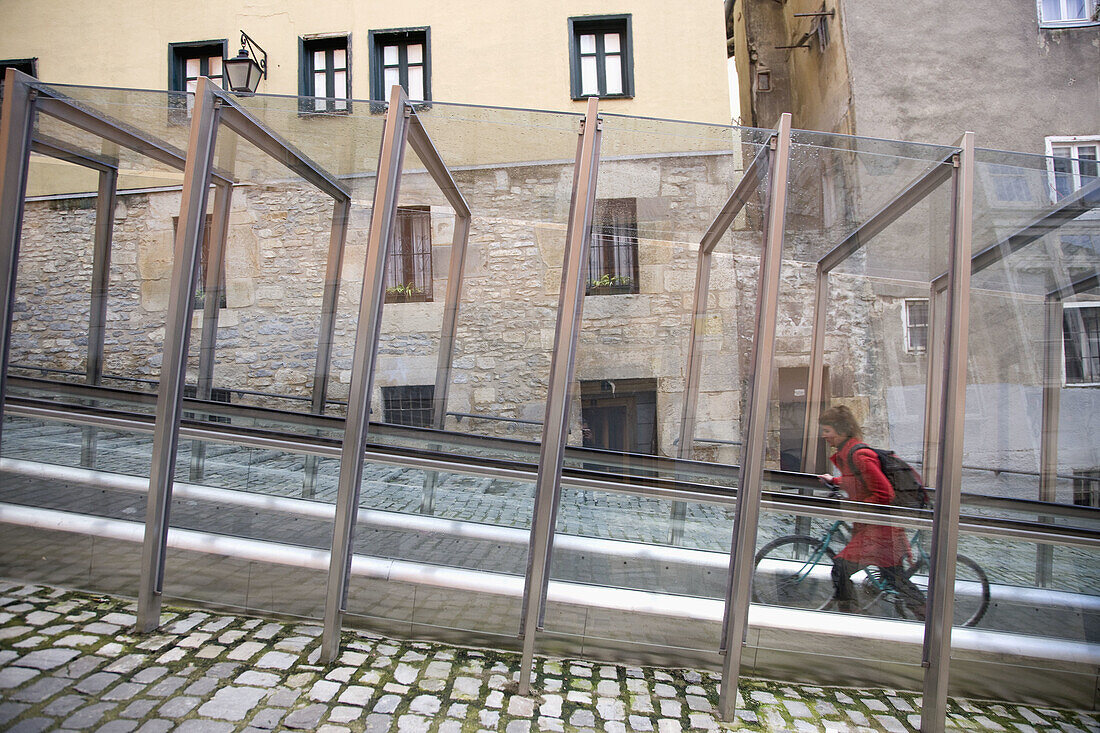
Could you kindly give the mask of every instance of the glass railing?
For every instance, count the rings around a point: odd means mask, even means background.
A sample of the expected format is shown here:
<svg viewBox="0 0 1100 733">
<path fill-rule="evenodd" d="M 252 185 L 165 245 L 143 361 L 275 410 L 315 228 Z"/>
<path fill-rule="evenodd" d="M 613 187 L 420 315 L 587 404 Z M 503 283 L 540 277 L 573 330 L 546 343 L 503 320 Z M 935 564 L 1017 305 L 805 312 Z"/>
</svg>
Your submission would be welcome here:
<svg viewBox="0 0 1100 733">
<path fill-rule="evenodd" d="M 773 181 L 773 131 L 604 114 L 588 242 L 578 342 L 570 364 L 564 461 L 540 637 L 565 646 L 706 656 L 720 647 L 749 406 L 766 400 L 760 521 L 740 529 L 756 536 L 745 669 L 806 675 L 858 658 L 899 684 L 918 685 L 934 531 L 932 510 L 896 511 L 859 500 L 829 498 L 814 476 L 835 470 L 812 416 L 841 404 L 853 413 L 868 444 L 893 451 L 924 474 L 934 499 L 960 492 L 962 513 L 953 594 L 958 659 L 982 666 L 1009 643 L 1090 645 L 1096 617 L 1100 445 L 1096 440 L 1100 255 L 1095 180 L 1061 180 L 1048 158 L 978 150 L 975 181 L 962 470 L 954 484 L 938 487 L 946 286 L 954 238 L 956 148 L 794 131 L 786 180 Z M 552 362 L 568 346 L 555 343 L 581 118 L 578 114 L 434 103 L 414 110 L 432 148 L 409 146 L 401 167 L 396 228 L 378 285 L 365 280 L 385 105 L 355 102 L 349 115 L 302 115 L 296 98 L 258 95 L 235 100 L 286 152 L 277 159 L 225 126 L 218 131 L 214 180 L 190 317 L 182 419 L 175 454 L 164 592 L 169 597 L 314 617 L 324 613 L 352 372 L 377 347 L 346 607 L 347 617 L 387 630 L 460 639 L 514 639 L 519 629 Z M 2 504 L 20 507 L 19 536 L 31 543 L 48 510 L 79 519 L 71 534 L 102 532 L 113 538 L 78 583 L 103 583 L 114 552 L 129 565 L 117 577 L 135 583 L 164 349 L 182 176 L 190 123 L 179 99 L 166 93 L 72 87 L 43 88 L 143 142 L 142 153 L 120 146 L 109 160 L 120 169 L 105 303 L 94 298 L 95 174 L 33 152 L 21 242 L 2 440 Z M 768 394 L 751 395 L 763 250 L 776 187 L 787 192 Z M 36 135 L 100 156 L 101 137 L 42 113 Z M 382 298 L 378 344 L 355 344 L 364 290 Z M 833 557 L 852 560 L 852 596 L 837 604 Z M 1043 667 L 1042 652 L 995 664 Z M 470 208 L 468 239 L 461 211 L 454 190 Z"/>
</svg>

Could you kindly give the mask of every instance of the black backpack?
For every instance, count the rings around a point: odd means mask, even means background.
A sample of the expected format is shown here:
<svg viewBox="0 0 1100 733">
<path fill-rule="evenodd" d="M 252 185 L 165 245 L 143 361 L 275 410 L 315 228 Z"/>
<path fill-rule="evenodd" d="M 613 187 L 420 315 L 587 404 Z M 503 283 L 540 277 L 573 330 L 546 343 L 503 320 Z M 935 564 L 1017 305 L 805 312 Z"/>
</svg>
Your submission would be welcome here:
<svg viewBox="0 0 1100 733">
<path fill-rule="evenodd" d="M 851 448 L 848 457 L 849 464 L 858 475 L 858 470 L 854 462 L 854 453 L 858 450 L 866 448 L 872 450 L 878 458 L 883 473 L 893 488 L 894 494 L 893 505 L 907 508 L 922 509 L 927 507 L 930 502 L 928 491 L 922 484 L 918 473 L 907 463 L 892 451 L 874 448 L 864 443 L 858 443 Z"/>
</svg>

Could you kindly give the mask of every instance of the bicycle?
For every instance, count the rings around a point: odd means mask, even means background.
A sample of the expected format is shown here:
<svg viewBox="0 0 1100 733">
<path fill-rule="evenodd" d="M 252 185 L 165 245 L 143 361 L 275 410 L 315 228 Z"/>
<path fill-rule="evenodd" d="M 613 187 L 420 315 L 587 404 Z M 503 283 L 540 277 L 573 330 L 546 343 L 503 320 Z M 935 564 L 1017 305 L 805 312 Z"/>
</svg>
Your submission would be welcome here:
<svg viewBox="0 0 1100 733">
<path fill-rule="evenodd" d="M 820 537 L 805 535 L 787 535 L 769 542 L 756 554 L 751 599 L 757 603 L 814 610 L 827 610 L 834 606 L 834 588 L 831 577 L 832 563 L 835 553 L 830 546 L 834 540 L 846 545 L 852 531 L 848 524 L 838 520 Z M 983 569 L 973 559 L 957 554 L 953 626 L 976 626 L 989 608 L 990 597 L 989 582 Z M 853 577 L 858 613 L 868 613 L 872 607 L 880 604 L 891 605 L 900 618 L 919 617 L 909 607 L 899 591 L 888 582 L 878 567 L 869 566 Z M 912 538 L 913 555 L 903 563 L 903 576 L 916 585 L 927 598 L 930 558 L 921 545 L 922 531 L 918 529 Z"/>
</svg>

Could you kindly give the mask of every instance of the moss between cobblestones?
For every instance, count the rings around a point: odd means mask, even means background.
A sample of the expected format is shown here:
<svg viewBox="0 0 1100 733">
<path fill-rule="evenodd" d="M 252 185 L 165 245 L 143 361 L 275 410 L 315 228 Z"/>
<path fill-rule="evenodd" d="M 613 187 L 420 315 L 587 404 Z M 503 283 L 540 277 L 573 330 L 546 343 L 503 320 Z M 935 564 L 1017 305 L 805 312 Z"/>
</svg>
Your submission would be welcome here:
<svg viewBox="0 0 1100 733">
<path fill-rule="evenodd" d="M 341 658 L 328 667 L 318 664 L 320 627 L 316 623 L 243 617 L 193 608 L 165 607 L 159 632 L 147 635 L 132 634 L 121 622 L 133 619 L 134 603 L 121 599 L 0 581 L 0 730 L 27 731 L 75 727 L 108 731 L 318 730 L 326 733 L 393 730 L 438 733 L 553 731 L 652 731 L 656 733 L 712 729 L 752 731 L 911 731 L 919 726 L 920 696 L 912 692 L 816 687 L 742 678 L 738 699 L 739 720 L 731 724 L 717 721 L 719 675 L 710 672 L 615 665 L 588 660 L 536 659 L 532 697 L 517 695 L 518 654 L 387 639 L 364 632 L 344 632 Z M 950 700 L 948 727 L 973 730 L 1100 732 L 1095 716 L 1081 712 L 1017 706 L 1005 703 Z M 37 651 L 63 654 L 67 647 L 78 653 L 53 666 Z"/>
</svg>

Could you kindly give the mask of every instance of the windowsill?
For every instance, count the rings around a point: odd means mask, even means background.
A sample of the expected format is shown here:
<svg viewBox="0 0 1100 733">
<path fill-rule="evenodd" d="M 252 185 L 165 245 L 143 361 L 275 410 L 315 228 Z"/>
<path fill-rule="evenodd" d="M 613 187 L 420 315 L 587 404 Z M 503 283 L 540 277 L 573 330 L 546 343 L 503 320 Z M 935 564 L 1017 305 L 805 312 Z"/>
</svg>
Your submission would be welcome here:
<svg viewBox="0 0 1100 733">
<path fill-rule="evenodd" d="M 343 118 L 352 114 L 351 110 L 345 111 L 334 111 L 330 112 L 326 111 L 300 111 L 297 115 L 301 118 L 323 119 L 326 118 Z"/>
<path fill-rule="evenodd" d="M 576 96 L 572 97 L 573 101 L 578 101 L 582 102 L 594 96 L 602 100 L 629 99 L 634 99 L 634 94 L 615 94 L 613 95 L 590 95 Z"/>
<path fill-rule="evenodd" d="M 1081 387 L 1088 388 L 1095 388 L 1100 387 L 1100 382 L 1092 382 L 1070 383 L 1067 382 L 1062 385 L 1066 388 L 1077 388 Z"/>
<path fill-rule="evenodd" d="M 634 295 L 639 293 L 635 290 L 607 288 L 598 288 L 587 291 L 585 294 L 586 297 L 601 296 Z"/>
<path fill-rule="evenodd" d="M 1085 28 L 1100 27 L 1100 20 L 1074 20 L 1072 21 L 1055 21 L 1057 22 L 1041 21 L 1039 25 L 1040 30 L 1061 30 L 1079 28 Z"/>
</svg>

